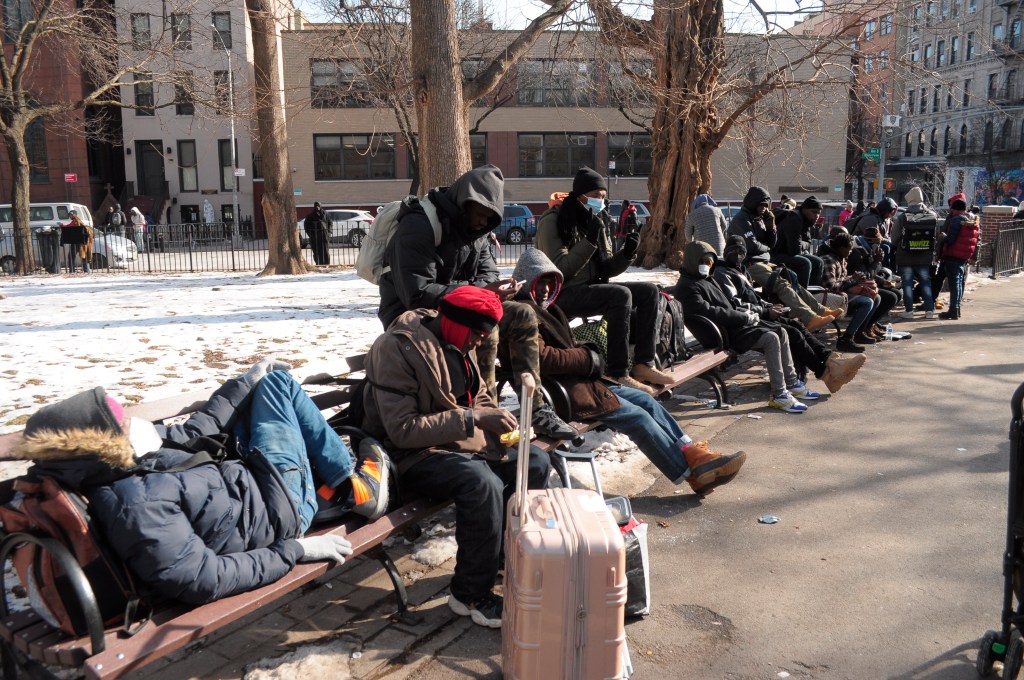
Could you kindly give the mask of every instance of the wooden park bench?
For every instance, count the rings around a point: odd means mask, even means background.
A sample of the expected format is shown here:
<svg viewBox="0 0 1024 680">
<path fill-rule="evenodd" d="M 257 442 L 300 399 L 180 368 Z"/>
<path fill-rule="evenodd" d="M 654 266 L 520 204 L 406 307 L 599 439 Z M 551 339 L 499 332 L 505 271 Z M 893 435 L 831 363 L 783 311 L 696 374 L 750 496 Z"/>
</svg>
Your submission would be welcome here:
<svg viewBox="0 0 1024 680">
<path fill-rule="evenodd" d="M 300 563 L 276 583 L 196 607 L 171 602 L 158 608 L 143 628 L 130 638 L 117 629 L 104 629 L 87 579 L 68 553 L 69 577 L 80 584 L 84 610 L 94 612 L 88 634 L 78 637 L 69 636 L 52 627 L 31 610 L 10 613 L 6 604 L 0 605 L 0 650 L 3 654 L 4 677 L 16 678 L 19 667 L 31 677 L 55 677 L 47 666 L 77 669 L 83 677 L 93 679 L 117 678 L 157 660 L 254 612 L 275 602 L 333 569 L 331 562 Z M 331 533 L 347 537 L 353 548 L 353 557 L 364 554 L 379 561 L 392 582 L 397 600 L 397 619 L 416 623 L 417 615 L 408 610 L 408 599 L 402 578 L 383 544 L 386 539 L 417 528 L 417 523 L 446 508 L 451 502 L 426 499 L 402 499 L 402 504 L 371 524 L 360 518 L 310 531 L 310 536 Z M 325 412 L 345 407 L 364 367 L 365 354 L 345 359 L 341 370 L 331 374 L 321 373 L 301 380 L 318 407 Z M 701 352 L 670 368 L 675 381 L 661 390 L 670 396 L 672 389 L 694 378 L 706 379 L 716 391 L 719 407 L 727 403 L 725 385 L 716 371 L 730 356 L 724 352 Z M 156 423 L 189 415 L 204 404 L 208 394 L 195 392 L 126 408 L 126 414 Z M 566 460 L 590 460 L 593 466 L 593 455 L 571 453 L 558 448 L 563 442 L 538 438 L 536 445 L 552 455 L 552 462 L 564 485 L 569 485 Z M 0 436 L 0 459 L 10 459 L 10 452 L 20 433 Z M 572 424 L 582 433 L 603 426 L 599 421 Z M 0 500 L 10 496 L 13 480 L 0 483 Z M 0 583 L 5 599 L 12 585 L 0 576 Z"/>
</svg>

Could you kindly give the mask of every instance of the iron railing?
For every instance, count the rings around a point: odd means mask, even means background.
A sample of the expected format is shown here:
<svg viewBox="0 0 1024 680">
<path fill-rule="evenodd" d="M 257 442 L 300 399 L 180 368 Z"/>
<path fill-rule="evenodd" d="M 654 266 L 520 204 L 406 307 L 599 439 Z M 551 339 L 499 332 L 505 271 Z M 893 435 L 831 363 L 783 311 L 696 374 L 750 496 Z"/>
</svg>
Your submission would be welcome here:
<svg viewBox="0 0 1024 680">
<path fill-rule="evenodd" d="M 1024 219 L 1001 224 L 991 248 L 992 278 L 1018 273 L 1024 271 Z"/>
<path fill-rule="evenodd" d="M 131 240 L 122 232 L 102 233 L 98 227 L 94 233 L 93 271 L 143 273 L 239 271 L 260 271 L 267 264 L 269 254 L 267 238 L 259 238 L 252 227 L 244 223 L 236 233 L 229 222 L 193 224 L 150 225 L 145 232 Z M 32 255 L 33 270 L 57 273 L 69 271 L 73 263 L 81 271 L 77 255 L 77 246 L 60 245 L 56 230 L 50 232 L 32 231 Z M 332 240 L 328 245 L 329 265 L 354 265 L 359 248 L 341 240 Z M 17 269 L 12 235 L 8 233 L 0 242 L 0 270 L 11 275 Z M 528 244 L 501 244 L 500 252 L 493 248 L 500 266 L 513 266 Z M 313 265 L 314 257 L 302 233 L 303 253 L 306 260 Z"/>
</svg>

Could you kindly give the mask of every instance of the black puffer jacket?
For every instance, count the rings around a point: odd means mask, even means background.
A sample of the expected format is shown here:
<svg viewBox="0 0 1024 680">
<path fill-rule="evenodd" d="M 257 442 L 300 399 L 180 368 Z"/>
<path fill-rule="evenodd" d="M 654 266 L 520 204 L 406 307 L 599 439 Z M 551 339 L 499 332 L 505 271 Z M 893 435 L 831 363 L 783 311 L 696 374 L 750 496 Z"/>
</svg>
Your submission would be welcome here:
<svg viewBox="0 0 1024 680">
<path fill-rule="evenodd" d="M 498 279 L 499 272 L 490 250 L 488 233 L 471 235 L 463 224 L 465 202 L 473 201 L 491 209 L 495 214 L 489 224 L 491 231 L 500 224 L 503 211 L 503 177 L 495 166 L 485 165 L 464 174 L 449 187 L 432 189 L 427 196 L 436 207 L 442 226 L 441 245 L 435 246 L 434 231 L 418 200 L 408 200 L 401 208 L 398 226 L 386 249 L 384 264 L 392 268 L 381 276 L 379 286 L 381 300 L 377 314 L 385 329 L 404 311 L 420 308 L 436 309 L 442 297 L 458 287 L 468 285 L 483 286 Z"/>
<path fill-rule="evenodd" d="M 707 254 L 719 261 L 712 247 L 702 242 L 690 242 L 684 250 L 683 268 L 673 294 L 683 303 L 684 315 L 700 315 L 708 318 L 727 334 L 730 348 L 742 353 L 749 350 L 765 330 L 751 323 L 746 313 L 737 309 L 737 303 L 727 295 L 713 278 L 700 276 L 698 269 L 701 259 Z"/>
<path fill-rule="evenodd" d="M 747 263 L 761 261 L 766 262 L 770 261 L 770 254 L 777 238 L 774 226 L 770 228 L 766 225 L 764 219 L 756 213 L 757 206 L 761 203 L 766 201 L 770 202 L 770 194 L 763 188 L 756 186 L 749 189 L 743 201 L 743 208 L 731 219 L 728 231 L 728 235 L 738 235 L 745 239 L 747 251 Z"/>
<path fill-rule="evenodd" d="M 272 583 L 286 574 L 304 553 L 298 542 L 300 517 L 279 473 L 259 452 L 218 465 L 208 464 L 178 472 L 129 476 L 89 492 L 90 510 L 102 529 L 108 542 L 142 582 L 167 597 L 196 605 Z M 185 423 L 162 432 L 169 441 L 183 443 L 194 437 L 232 431 L 236 418 L 244 416 L 248 384 L 236 379 L 225 382 L 203 409 Z M 165 447 L 145 458 L 145 466 L 164 471 L 190 458 L 190 452 Z"/>
</svg>

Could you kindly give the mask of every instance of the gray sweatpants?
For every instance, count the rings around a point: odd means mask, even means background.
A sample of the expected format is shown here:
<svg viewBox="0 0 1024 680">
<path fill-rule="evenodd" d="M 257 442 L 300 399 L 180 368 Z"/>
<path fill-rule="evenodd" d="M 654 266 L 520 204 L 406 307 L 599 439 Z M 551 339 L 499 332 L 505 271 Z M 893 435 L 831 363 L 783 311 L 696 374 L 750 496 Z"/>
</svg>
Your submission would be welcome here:
<svg viewBox="0 0 1024 680">
<path fill-rule="evenodd" d="M 773 396 L 784 390 L 789 386 L 795 385 L 799 379 L 794 366 L 790 350 L 788 337 L 785 331 L 781 327 L 776 329 L 766 329 L 751 349 L 758 351 L 764 355 L 768 371 L 771 388 Z"/>
</svg>

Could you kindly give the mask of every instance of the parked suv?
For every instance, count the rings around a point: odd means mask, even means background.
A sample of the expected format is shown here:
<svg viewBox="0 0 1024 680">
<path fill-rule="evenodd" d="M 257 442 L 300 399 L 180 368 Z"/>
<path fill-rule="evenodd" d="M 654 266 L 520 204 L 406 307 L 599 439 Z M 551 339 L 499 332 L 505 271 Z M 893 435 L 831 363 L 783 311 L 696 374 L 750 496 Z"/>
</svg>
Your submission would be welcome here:
<svg viewBox="0 0 1024 680">
<path fill-rule="evenodd" d="M 648 209 L 643 203 L 631 201 L 631 205 L 636 206 L 636 211 L 637 225 L 638 229 L 643 229 L 646 225 L 651 214 Z M 617 227 L 622 209 L 622 201 L 609 202 L 607 209 L 613 220 L 613 224 Z"/>
<path fill-rule="evenodd" d="M 514 245 L 527 243 L 536 237 L 536 220 L 531 210 L 526 205 L 512 204 L 505 204 L 502 223 L 494 231 L 499 241 Z"/>
<path fill-rule="evenodd" d="M 329 220 L 330 224 L 328 240 L 332 242 L 341 243 L 359 247 L 374 219 L 372 214 L 364 210 L 355 209 L 325 208 L 325 212 Z M 301 219 L 297 226 L 302 239 L 306 238 L 303 222 Z"/>
<path fill-rule="evenodd" d="M 86 206 L 74 203 L 32 203 L 29 209 L 29 213 L 35 259 L 34 266 L 43 267 L 42 250 L 38 245 L 38 237 L 41 232 L 52 230 L 70 221 L 69 210 L 75 210 L 84 223 L 91 227 L 94 227 L 92 214 Z M 94 229 L 93 257 L 92 264 L 93 268 L 127 268 L 137 257 L 137 245 L 124 237 L 112 235 L 107 236 Z M 0 271 L 10 274 L 15 271 L 16 265 L 13 229 L 12 209 L 10 204 L 1 204 L 0 209 Z"/>
</svg>

